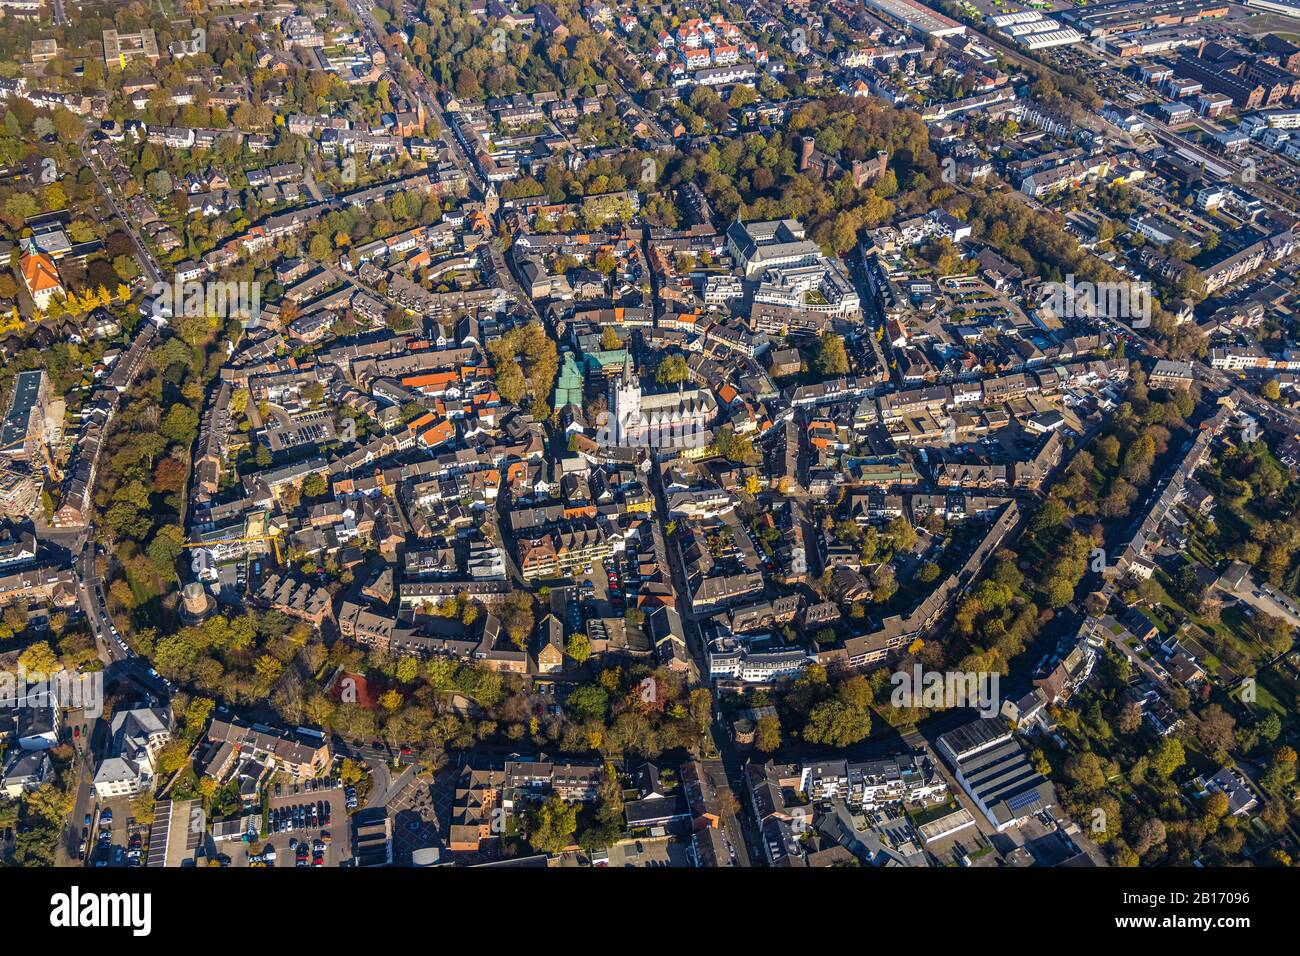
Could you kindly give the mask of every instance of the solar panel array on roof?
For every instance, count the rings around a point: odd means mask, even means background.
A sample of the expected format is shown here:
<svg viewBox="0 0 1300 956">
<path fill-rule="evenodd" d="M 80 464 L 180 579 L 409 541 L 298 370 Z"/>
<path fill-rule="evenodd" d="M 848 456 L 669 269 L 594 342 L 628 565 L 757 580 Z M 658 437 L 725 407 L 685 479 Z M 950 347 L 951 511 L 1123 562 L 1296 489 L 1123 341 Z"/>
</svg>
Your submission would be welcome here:
<svg viewBox="0 0 1300 956">
<path fill-rule="evenodd" d="M 205 819 L 202 814 L 201 804 L 194 804 L 191 811 L 191 818 L 186 827 L 186 854 L 189 859 L 198 848 L 205 837 L 206 831 Z M 193 814 L 197 810 L 197 817 Z"/>
<path fill-rule="evenodd" d="M 166 857 L 169 839 L 171 819 L 173 803 L 169 800 L 161 802 L 156 805 L 154 819 L 150 829 L 148 858 L 146 865 L 150 867 L 164 867 L 166 863 Z"/>
<path fill-rule="evenodd" d="M 1037 790 L 1031 790 L 1007 799 L 1006 804 L 1009 809 L 1018 812 L 1040 802 L 1040 795 Z"/>
<path fill-rule="evenodd" d="M 955 729 L 940 738 L 941 750 L 956 758 L 955 766 L 962 784 L 996 826 L 1001 830 L 1035 811 L 1052 805 L 1056 801 L 1053 786 L 1032 765 L 1018 743 L 1001 721 L 982 719 Z"/>
</svg>

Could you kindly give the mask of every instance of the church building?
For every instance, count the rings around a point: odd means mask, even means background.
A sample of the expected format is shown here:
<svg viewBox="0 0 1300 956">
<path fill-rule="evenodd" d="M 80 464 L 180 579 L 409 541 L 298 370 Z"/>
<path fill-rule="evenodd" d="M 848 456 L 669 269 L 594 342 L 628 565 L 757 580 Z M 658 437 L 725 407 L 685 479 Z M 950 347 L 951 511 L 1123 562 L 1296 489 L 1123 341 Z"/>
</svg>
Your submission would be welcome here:
<svg viewBox="0 0 1300 956">
<path fill-rule="evenodd" d="M 688 447 L 704 441 L 704 432 L 715 420 L 717 413 L 717 401 L 709 391 L 695 388 L 682 388 L 662 394 L 644 395 L 628 355 L 621 376 L 612 382 L 609 403 L 609 414 L 613 429 L 613 441 L 617 445 L 662 448 Z"/>
</svg>

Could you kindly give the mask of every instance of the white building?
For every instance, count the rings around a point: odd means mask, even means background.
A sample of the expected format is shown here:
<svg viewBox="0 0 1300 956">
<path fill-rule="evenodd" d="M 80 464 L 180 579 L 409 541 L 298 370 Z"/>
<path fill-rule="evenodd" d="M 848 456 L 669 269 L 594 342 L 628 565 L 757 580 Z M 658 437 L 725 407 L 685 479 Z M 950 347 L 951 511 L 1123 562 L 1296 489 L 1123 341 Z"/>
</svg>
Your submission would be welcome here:
<svg viewBox="0 0 1300 956">
<path fill-rule="evenodd" d="M 110 725 L 112 735 L 108 754 L 97 768 L 93 782 L 97 797 L 102 800 L 117 796 L 132 795 L 151 788 L 155 770 L 155 760 L 159 751 L 170 739 L 172 728 L 171 711 L 164 707 L 146 707 L 116 713 Z"/>
<path fill-rule="evenodd" d="M 609 413 L 613 426 L 613 442 L 618 445 L 662 448 L 679 447 L 702 435 L 717 415 L 717 401 L 709 391 L 692 388 L 654 395 L 643 395 L 639 381 L 632 369 L 630 354 L 626 359 L 622 376 L 613 382 L 609 402 Z"/>
</svg>

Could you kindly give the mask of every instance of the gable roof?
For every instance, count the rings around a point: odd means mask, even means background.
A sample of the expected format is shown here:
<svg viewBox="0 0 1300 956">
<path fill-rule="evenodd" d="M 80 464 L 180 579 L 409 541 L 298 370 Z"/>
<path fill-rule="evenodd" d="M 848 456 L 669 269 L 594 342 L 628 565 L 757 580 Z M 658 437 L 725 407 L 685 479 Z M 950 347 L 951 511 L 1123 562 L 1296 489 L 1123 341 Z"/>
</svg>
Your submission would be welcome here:
<svg viewBox="0 0 1300 956">
<path fill-rule="evenodd" d="M 23 256 L 18 262 L 25 282 L 32 293 L 48 290 L 62 290 L 62 284 L 54 261 L 47 254 L 38 252 Z"/>
</svg>

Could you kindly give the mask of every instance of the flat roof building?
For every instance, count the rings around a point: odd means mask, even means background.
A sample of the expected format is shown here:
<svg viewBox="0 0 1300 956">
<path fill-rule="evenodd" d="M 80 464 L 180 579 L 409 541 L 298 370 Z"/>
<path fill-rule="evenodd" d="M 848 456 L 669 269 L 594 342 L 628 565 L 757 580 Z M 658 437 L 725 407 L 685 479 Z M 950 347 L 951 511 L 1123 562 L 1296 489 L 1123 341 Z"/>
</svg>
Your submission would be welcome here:
<svg viewBox="0 0 1300 956">
<path fill-rule="evenodd" d="M 1005 722 L 999 718 L 980 718 L 943 735 L 938 739 L 938 749 L 953 767 L 962 786 L 992 824 L 1000 831 L 1016 825 L 1036 813 L 1055 805 L 1056 797 L 1052 784 L 1034 769 Z"/>
<path fill-rule="evenodd" d="M 158 61 L 159 52 L 155 33 L 153 29 L 145 29 L 138 33 L 129 34 L 110 29 L 102 32 L 105 65 L 109 68 L 123 68 L 133 59 L 143 58 L 153 63 Z"/>
<path fill-rule="evenodd" d="M 8 412 L 0 432 L 0 454 L 17 458 L 27 458 L 37 441 L 43 440 L 43 428 L 44 408 L 48 398 L 48 377 L 43 369 L 22 371 L 16 378 Z"/>
<path fill-rule="evenodd" d="M 866 7 L 882 13 L 902 23 L 917 36 L 938 38 L 965 34 L 965 26 L 913 0 L 864 0 Z"/>
</svg>

